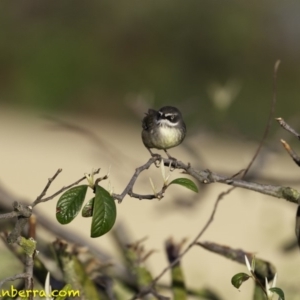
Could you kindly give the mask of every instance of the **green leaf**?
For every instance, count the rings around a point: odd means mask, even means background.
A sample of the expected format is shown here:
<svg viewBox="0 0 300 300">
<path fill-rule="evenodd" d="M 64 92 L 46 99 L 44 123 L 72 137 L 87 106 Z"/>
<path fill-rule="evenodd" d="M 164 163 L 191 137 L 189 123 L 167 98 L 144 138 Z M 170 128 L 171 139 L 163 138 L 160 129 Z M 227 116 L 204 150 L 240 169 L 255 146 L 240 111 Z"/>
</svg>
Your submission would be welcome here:
<svg viewBox="0 0 300 300">
<path fill-rule="evenodd" d="M 72 286 L 70 284 L 66 284 L 63 288 L 64 289 L 60 290 L 59 295 L 54 299 L 59 300 L 64 300 L 68 297 L 68 293 L 72 290 Z M 60 296 L 61 295 L 63 296 Z"/>
<path fill-rule="evenodd" d="M 197 193 L 198 193 L 198 189 L 195 183 L 191 180 L 187 178 L 178 178 L 174 180 L 168 185 L 175 184 L 181 185 L 183 186 Z"/>
<path fill-rule="evenodd" d="M 88 201 L 84 206 L 82 210 L 82 216 L 85 217 L 91 217 L 93 214 L 93 209 L 94 201 L 95 197 L 94 197 Z"/>
<path fill-rule="evenodd" d="M 186 300 L 187 298 L 187 292 L 185 284 L 185 280 L 183 272 L 180 264 L 177 264 L 171 269 L 172 283 L 173 299 L 176 300 Z"/>
<path fill-rule="evenodd" d="M 116 205 L 114 200 L 107 190 L 106 190 L 100 186 L 96 186 L 95 198 L 94 202 L 93 211 L 93 215 L 91 229 L 91 237 L 95 238 L 103 235 L 109 231 L 113 226 L 115 222 L 116 218 Z"/>
<path fill-rule="evenodd" d="M 244 273 L 239 273 L 235 275 L 234 275 L 231 280 L 232 285 L 238 289 L 242 284 L 244 282 L 250 278 L 250 276 L 248 274 Z"/>
<path fill-rule="evenodd" d="M 279 288 L 275 287 L 274 288 L 270 288 L 269 290 L 274 293 L 278 295 L 280 298 L 280 300 L 285 300 L 285 298 L 283 290 Z"/>
<path fill-rule="evenodd" d="M 81 208 L 87 191 L 88 186 L 86 185 L 79 185 L 81 186 L 76 186 L 68 190 L 64 193 L 62 194 L 57 203 L 56 208 L 56 217 L 59 223 L 63 224 L 67 224 L 71 222 L 77 215 Z"/>
<path fill-rule="evenodd" d="M 255 268 L 255 255 L 253 255 L 251 263 L 251 270 L 253 270 L 254 272 Z"/>
</svg>

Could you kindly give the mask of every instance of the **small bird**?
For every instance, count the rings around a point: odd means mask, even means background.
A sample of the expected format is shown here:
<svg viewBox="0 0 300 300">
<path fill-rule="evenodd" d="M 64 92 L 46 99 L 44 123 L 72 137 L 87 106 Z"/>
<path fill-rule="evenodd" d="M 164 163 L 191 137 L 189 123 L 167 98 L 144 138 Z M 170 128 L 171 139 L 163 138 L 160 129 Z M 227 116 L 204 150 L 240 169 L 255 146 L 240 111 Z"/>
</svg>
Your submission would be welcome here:
<svg viewBox="0 0 300 300">
<path fill-rule="evenodd" d="M 186 126 L 183 120 L 181 113 L 177 108 L 170 106 L 165 106 L 158 110 L 149 109 L 146 115 L 142 121 L 142 139 L 145 146 L 149 151 L 152 157 L 154 155 L 150 149 L 153 148 L 160 149 L 164 150 L 168 157 L 173 158 L 168 154 L 167 149 L 174 147 L 182 143 L 185 137 L 186 133 Z"/>
</svg>

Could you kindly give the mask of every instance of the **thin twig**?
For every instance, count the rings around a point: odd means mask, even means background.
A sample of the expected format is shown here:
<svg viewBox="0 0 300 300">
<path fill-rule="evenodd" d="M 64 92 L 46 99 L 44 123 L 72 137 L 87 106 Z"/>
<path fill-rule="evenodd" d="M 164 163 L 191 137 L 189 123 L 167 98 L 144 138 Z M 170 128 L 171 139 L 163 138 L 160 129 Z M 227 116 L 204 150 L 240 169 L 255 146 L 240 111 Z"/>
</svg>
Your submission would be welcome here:
<svg viewBox="0 0 300 300">
<path fill-rule="evenodd" d="M 299 166 L 300 166 L 300 158 L 287 142 L 285 140 L 281 139 L 281 142 L 283 146 L 295 163 Z M 281 118 L 276 118 L 280 125 L 282 127 L 286 130 L 291 133 L 299 139 L 300 139 L 300 134 L 288 124 Z"/>
<path fill-rule="evenodd" d="M 52 199 L 61 193 L 70 188 L 78 184 L 85 179 L 86 179 L 86 176 L 84 176 L 82 177 L 73 183 L 69 185 L 62 188 L 50 196 L 45 198 L 39 198 L 40 196 L 30 205 L 33 207 L 38 204 L 44 202 L 48 201 Z M 98 174 L 100 172 L 100 168 L 96 170 L 95 169 L 94 174 Z M 44 190 L 45 190 L 47 186 L 51 184 L 52 180 L 51 183 L 50 180 L 51 180 L 50 178 L 47 184 L 47 185 Z M 56 173 L 52 178 L 55 176 L 57 176 L 57 171 Z M 48 183 L 50 182 L 50 184 Z"/>
<path fill-rule="evenodd" d="M 2 286 L 2 285 L 7 282 L 10 281 L 14 281 L 18 279 L 24 279 L 28 278 L 28 274 L 27 273 L 23 273 L 21 274 L 17 274 L 13 276 L 6 278 L 0 281 L 0 290 Z"/>
<path fill-rule="evenodd" d="M 277 60 L 274 66 L 273 77 L 273 95 L 271 103 L 271 107 L 270 110 L 269 115 L 262 139 L 252 159 L 246 169 L 242 178 L 246 178 L 245 177 L 259 154 L 262 147 L 265 142 L 270 130 L 271 126 L 274 116 L 276 103 L 277 97 L 277 74 L 279 66 L 281 61 Z"/>
<path fill-rule="evenodd" d="M 295 136 L 299 139 L 300 139 L 300 134 L 288 124 L 285 121 L 285 120 L 279 117 L 280 118 L 276 118 L 276 119 L 280 125 L 282 127 L 287 131 L 294 135 Z"/>
<path fill-rule="evenodd" d="M 61 168 L 56 171 L 56 172 L 52 177 L 48 179 L 48 182 L 42 192 L 37 198 L 34 202 L 33 204 L 36 203 L 45 196 L 47 191 L 49 188 L 51 184 L 55 179 L 62 171 L 62 169 Z"/>
<path fill-rule="evenodd" d="M 121 203 L 125 196 L 128 194 L 133 197 L 141 199 L 152 199 L 157 198 L 154 196 L 153 198 L 152 195 L 144 195 L 145 198 L 142 197 L 142 195 L 140 195 L 133 193 L 133 187 L 140 173 L 144 171 L 145 170 L 149 169 L 150 166 L 157 161 L 157 157 L 151 157 L 145 164 L 136 169 L 132 177 L 127 185 L 121 194 L 114 194 L 112 195 L 114 199 L 118 200 L 119 203 Z"/>
<path fill-rule="evenodd" d="M 149 292 L 157 299 L 160 300 L 170 300 L 170 298 L 168 297 L 164 297 L 166 296 L 160 295 L 155 289 L 151 289 L 153 290 Z"/>
<path fill-rule="evenodd" d="M 285 149 L 293 160 L 299 167 L 300 165 L 300 158 L 293 150 L 287 142 L 282 139 L 281 138 L 281 142 Z"/>
</svg>

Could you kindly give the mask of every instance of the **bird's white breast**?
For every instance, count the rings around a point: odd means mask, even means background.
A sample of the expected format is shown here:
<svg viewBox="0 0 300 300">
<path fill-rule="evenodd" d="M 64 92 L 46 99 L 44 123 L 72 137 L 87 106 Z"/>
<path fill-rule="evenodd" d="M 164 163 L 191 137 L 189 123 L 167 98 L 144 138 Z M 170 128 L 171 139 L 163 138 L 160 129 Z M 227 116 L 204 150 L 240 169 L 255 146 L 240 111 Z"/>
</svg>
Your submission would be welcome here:
<svg viewBox="0 0 300 300">
<path fill-rule="evenodd" d="M 178 145 L 182 140 L 182 136 L 180 130 L 176 128 L 172 127 L 161 126 L 156 137 L 158 141 L 156 141 L 156 143 L 159 149 L 166 149 L 174 147 Z"/>
</svg>

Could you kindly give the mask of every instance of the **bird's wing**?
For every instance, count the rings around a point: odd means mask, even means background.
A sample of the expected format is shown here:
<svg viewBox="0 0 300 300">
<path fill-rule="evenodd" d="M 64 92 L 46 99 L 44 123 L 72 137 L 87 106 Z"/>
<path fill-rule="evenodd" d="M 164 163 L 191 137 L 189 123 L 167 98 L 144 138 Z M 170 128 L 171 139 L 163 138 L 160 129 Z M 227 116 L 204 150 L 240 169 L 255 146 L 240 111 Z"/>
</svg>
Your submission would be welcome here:
<svg viewBox="0 0 300 300">
<path fill-rule="evenodd" d="M 153 110 L 154 109 L 149 109 L 142 121 L 142 127 L 144 130 L 148 130 L 153 127 L 153 124 L 156 117 L 157 111 Z"/>
</svg>

